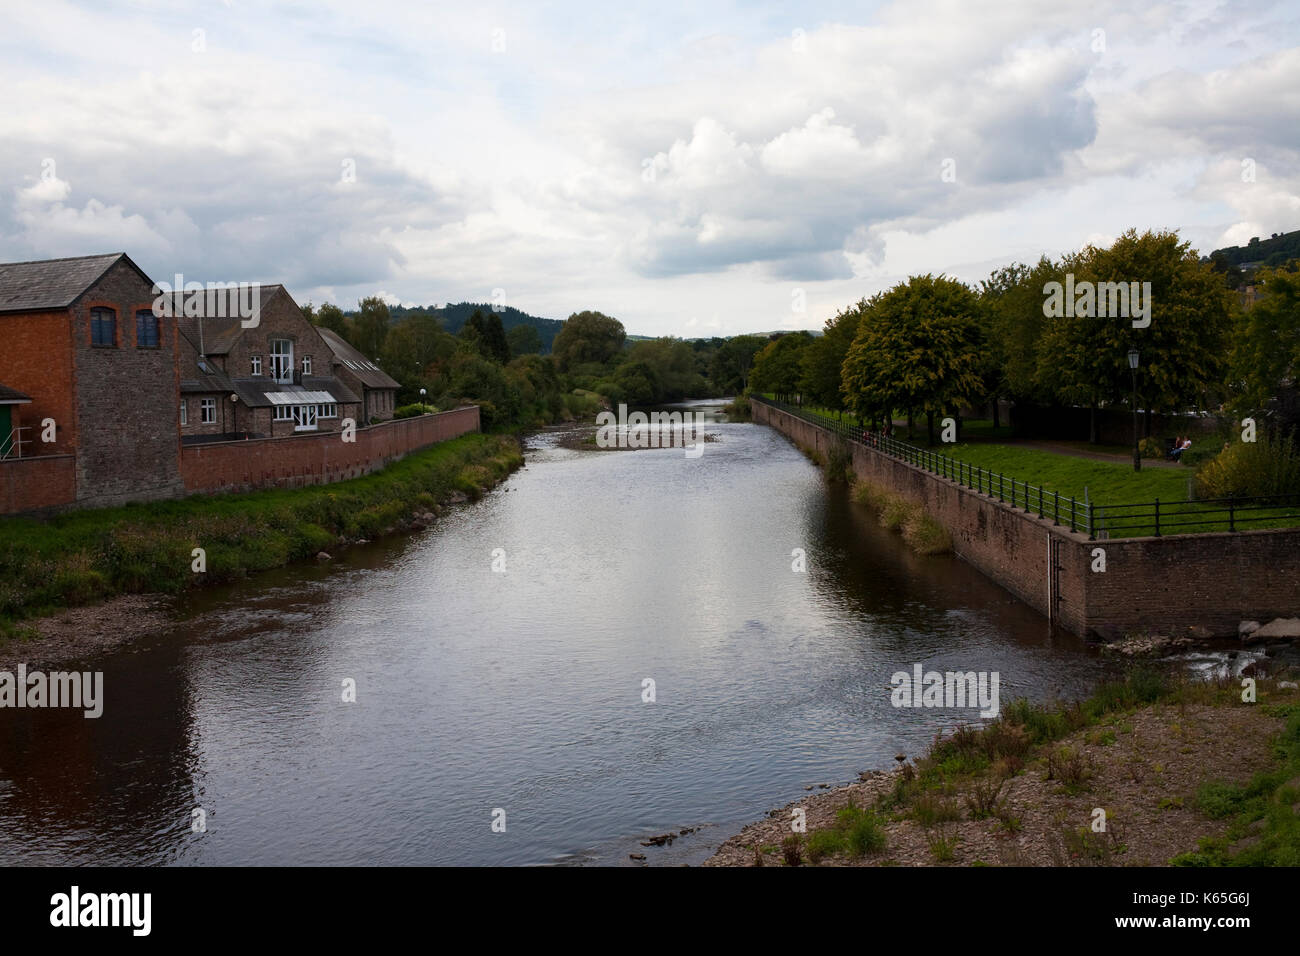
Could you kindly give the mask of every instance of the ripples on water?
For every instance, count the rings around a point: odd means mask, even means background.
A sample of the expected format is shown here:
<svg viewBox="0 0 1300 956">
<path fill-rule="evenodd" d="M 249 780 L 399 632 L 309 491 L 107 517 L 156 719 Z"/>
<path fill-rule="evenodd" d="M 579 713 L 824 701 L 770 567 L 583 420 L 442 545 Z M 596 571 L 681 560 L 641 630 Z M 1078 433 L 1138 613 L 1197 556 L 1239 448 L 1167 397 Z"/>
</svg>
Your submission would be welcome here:
<svg viewBox="0 0 1300 956">
<path fill-rule="evenodd" d="M 740 826 L 822 782 L 846 782 L 865 769 L 891 767 L 895 752 L 914 754 L 968 713 L 892 708 L 888 677 L 919 662 L 935 670 L 999 671 L 1002 699 L 1083 694 L 1103 672 L 1097 659 L 958 559 L 915 557 L 773 430 L 720 420 L 702 456 L 688 460 L 680 449 L 571 451 L 552 430 L 530 438 L 528 465 L 482 501 L 453 510 L 427 532 L 353 549 L 328 566 L 302 565 L 194 596 L 174 628 L 90 665 L 105 672 L 106 712 L 98 721 L 59 711 L 0 711 L 0 860 L 9 863 L 396 864 L 628 863 L 629 852 L 649 852 L 654 862 L 695 862 Z M 648 834 L 702 825 L 701 832 L 664 850 L 643 851 L 636 841 Z M 207 811 L 207 833 L 191 834 L 191 809 Z M 357 703 L 341 703 L 343 679 L 356 680 Z M 790 570 L 795 548 L 807 552 L 807 574 Z M 506 833 L 490 829 L 494 807 L 506 811 Z M 655 680 L 656 702 L 641 702 L 645 678 Z M 497 548 L 505 550 L 506 572 L 491 571 Z"/>
</svg>

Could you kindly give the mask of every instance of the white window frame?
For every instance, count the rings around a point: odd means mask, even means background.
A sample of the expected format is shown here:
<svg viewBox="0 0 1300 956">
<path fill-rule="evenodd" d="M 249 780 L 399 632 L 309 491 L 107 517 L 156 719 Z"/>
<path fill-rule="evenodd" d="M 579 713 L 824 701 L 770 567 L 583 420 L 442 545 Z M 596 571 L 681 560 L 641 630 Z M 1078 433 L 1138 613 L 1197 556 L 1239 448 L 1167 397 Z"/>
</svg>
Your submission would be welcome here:
<svg viewBox="0 0 1300 956">
<path fill-rule="evenodd" d="M 271 339 L 270 372 L 275 382 L 282 384 L 292 384 L 294 367 L 293 354 L 293 341 L 288 339 Z M 283 351 L 277 351 L 278 346 L 283 346 Z"/>
<path fill-rule="evenodd" d="M 309 404 L 292 405 L 293 412 L 294 431 L 318 431 L 317 420 L 317 406 Z"/>
<path fill-rule="evenodd" d="M 216 399 L 212 398 L 203 398 L 200 400 L 201 420 L 201 424 L 216 424 Z"/>
<path fill-rule="evenodd" d="M 260 355 L 255 355 L 251 357 L 251 374 L 254 376 L 262 376 L 262 359 Z"/>
<path fill-rule="evenodd" d="M 293 420 L 292 405 L 275 405 L 273 408 L 273 421 L 281 422 Z"/>
<path fill-rule="evenodd" d="M 187 411 L 188 405 L 187 400 L 183 399 L 180 402 L 180 424 L 183 428 L 188 425 L 188 416 Z"/>
<path fill-rule="evenodd" d="M 311 370 L 312 366 L 312 360 L 310 355 L 304 355 L 301 360 L 302 364 L 302 373 L 304 376 L 312 374 Z"/>
</svg>

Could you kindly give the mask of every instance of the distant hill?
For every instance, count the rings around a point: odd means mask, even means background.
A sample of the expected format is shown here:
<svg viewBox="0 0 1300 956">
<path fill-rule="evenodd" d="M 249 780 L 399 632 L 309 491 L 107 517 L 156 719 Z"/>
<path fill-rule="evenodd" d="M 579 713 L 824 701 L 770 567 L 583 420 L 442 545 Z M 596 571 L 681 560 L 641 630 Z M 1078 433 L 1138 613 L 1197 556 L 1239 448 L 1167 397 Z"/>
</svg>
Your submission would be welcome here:
<svg viewBox="0 0 1300 956">
<path fill-rule="evenodd" d="M 1252 238 L 1245 246 L 1234 246 L 1216 250 L 1208 256 L 1202 258 L 1202 261 L 1213 261 L 1226 266 L 1241 266 L 1248 263 L 1257 263 L 1262 266 L 1271 268 L 1280 266 L 1293 259 L 1300 258 L 1300 229 L 1287 233 L 1275 234 L 1268 239 Z"/>
<path fill-rule="evenodd" d="M 437 317 L 444 330 L 452 334 L 458 334 L 476 308 L 488 314 L 492 309 L 492 303 L 456 303 L 441 307 L 435 305 L 408 307 L 398 305 L 388 307 L 392 322 L 397 322 L 409 315 L 416 314 L 430 314 Z M 505 332 L 518 325 L 530 325 L 537 329 L 541 341 L 543 354 L 550 353 L 556 335 L 564 323 L 560 320 L 537 317 L 507 306 L 499 315 Z M 357 310 L 348 310 L 345 315 L 356 315 Z"/>
</svg>

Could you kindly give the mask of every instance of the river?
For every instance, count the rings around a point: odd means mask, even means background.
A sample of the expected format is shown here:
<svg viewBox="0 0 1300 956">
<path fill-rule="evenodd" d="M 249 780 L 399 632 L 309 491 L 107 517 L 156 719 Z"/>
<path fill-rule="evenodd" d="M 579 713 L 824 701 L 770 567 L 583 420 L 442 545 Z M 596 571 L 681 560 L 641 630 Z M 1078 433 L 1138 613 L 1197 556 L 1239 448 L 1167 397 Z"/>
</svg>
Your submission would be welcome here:
<svg viewBox="0 0 1300 956">
<path fill-rule="evenodd" d="M 916 556 L 773 429 L 723 420 L 719 403 L 701 402 L 713 438 L 695 458 L 678 449 L 605 451 L 565 448 L 557 428 L 530 437 L 525 467 L 481 501 L 454 508 L 427 531 L 354 548 L 327 564 L 298 565 L 184 598 L 171 627 L 82 666 L 104 672 L 105 710 L 97 720 L 66 710 L 0 711 L 0 860 L 7 864 L 633 864 L 628 855 L 642 852 L 651 864 L 698 863 L 739 827 L 819 784 L 848 782 L 863 770 L 893 767 L 895 753 L 920 754 L 937 730 L 973 716 L 971 710 L 897 709 L 890 704 L 889 676 L 920 662 L 926 669 L 998 672 L 1001 700 L 1082 694 L 1102 675 L 1099 658 L 958 559 Z M 685 827 L 700 828 L 667 848 L 641 848 L 640 839 Z M 806 571 L 791 570 L 797 548 L 805 553 Z M 355 702 L 343 702 L 345 681 L 355 681 Z"/>
</svg>

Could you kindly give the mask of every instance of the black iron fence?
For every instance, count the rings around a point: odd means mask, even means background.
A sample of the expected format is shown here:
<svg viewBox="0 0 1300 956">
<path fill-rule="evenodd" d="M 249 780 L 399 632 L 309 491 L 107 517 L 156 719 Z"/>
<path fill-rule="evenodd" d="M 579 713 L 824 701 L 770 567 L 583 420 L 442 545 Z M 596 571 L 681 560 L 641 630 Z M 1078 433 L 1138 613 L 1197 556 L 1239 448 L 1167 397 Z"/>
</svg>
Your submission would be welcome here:
<svg viewBox="0 0 1300 956">
<path fill-rule="evenodd" d="M 927 449 L 899 441 L 879 432 L 865 430 L 847 421 L 753 394 L 750 401 L 763 403 L 830 431 L 841 439 L 861 444 L 1044 519 L 1052 519 L 1054 524 L 1097 538 L 1243 530 L 1251 524 L 1300 525 L 1300 495 L 1215 499 L 1181 502 L 1151 502 L 1129 505 L 1102 505 L 1059 494 Z"/>
</svg>

